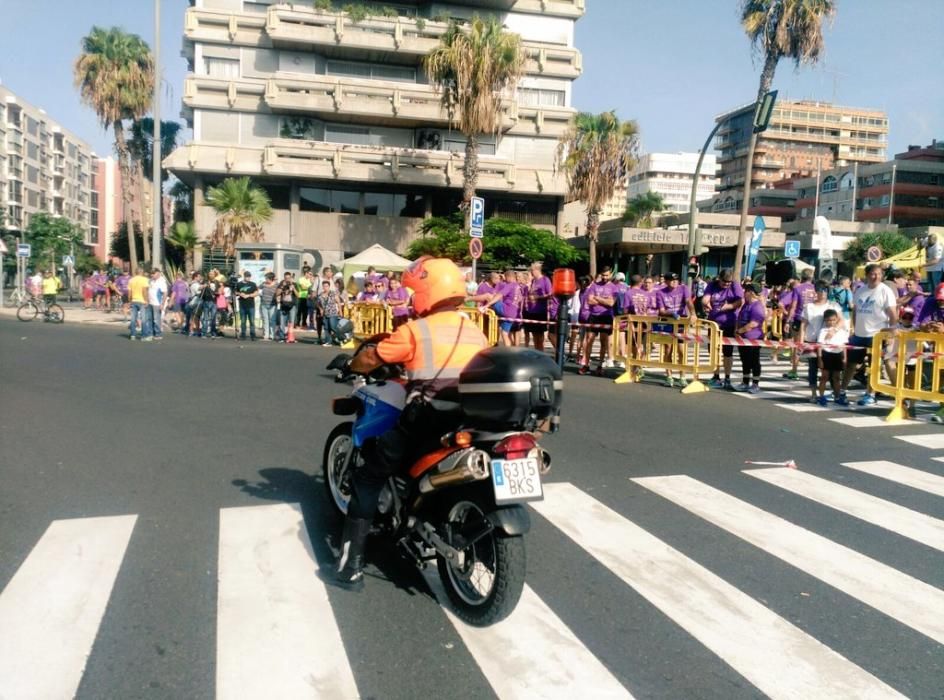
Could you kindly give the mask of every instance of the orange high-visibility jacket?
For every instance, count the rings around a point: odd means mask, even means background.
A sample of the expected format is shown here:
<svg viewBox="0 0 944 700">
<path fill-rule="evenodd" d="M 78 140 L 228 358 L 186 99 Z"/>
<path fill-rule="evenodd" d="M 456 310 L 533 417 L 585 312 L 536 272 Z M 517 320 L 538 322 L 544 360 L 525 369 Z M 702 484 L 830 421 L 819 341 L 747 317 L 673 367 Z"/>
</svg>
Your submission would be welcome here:
<svg viewBox="0 0 944 700">
<path fill-rule="evenodd" d="M 408 378 L 407 391 L 432 382 L 426 389 L 433 393 L 444 387 L 457 385 L 460 372 L 478 352 L 488 347 L 487 339 L 474 322 L 459 312 L 450 310 L 435 313 L 419 319 L 412 320 L 401 326 L 389 337 L 378 344 L 376 350 L 379 357 L 387 363 L 399 363 L 404 365 Z"/>
</svg>

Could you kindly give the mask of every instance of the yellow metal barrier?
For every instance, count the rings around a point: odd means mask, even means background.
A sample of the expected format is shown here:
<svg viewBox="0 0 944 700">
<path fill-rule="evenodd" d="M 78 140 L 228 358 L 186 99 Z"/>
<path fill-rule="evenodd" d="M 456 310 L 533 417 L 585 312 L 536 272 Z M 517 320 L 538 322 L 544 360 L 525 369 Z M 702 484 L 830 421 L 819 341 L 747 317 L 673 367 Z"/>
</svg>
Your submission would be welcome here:
<svg viewBox="0 0 944 700">
<path fill-rule="evenodd" d="M 777 310 L 772 310 L 765 320 L 764 327 L 764 331 L 768 338 L 775 339 L 783 339 L 782 314 Z"/>
<path fill-rule="evenodd" d="M 898 332 L 882 331 L 874 336 L 871 351 L 870 386 L 873 391 L 893 396 L 896 404 L 885 420 L 889 422 L 903 421 L 906 416 L 904 400 L 919 400 L 944 403 L 944 342 L 944 337 L 941 333 L 921 332 Z M 883 364 L 889 365 L 889 383 L 882 382 L 881 373 Z M 913 358 L 918 353 L 927 353 L 929 357 L 918 356 Z M 915 364 L 907 364 L 913 359 Z M 883 347 L 888 350 L 883 354 Z"/>
<path fill-rule="evenodd" d="M 366 302 L 354 302 L 345 308 L 344 316 L 352 321 L 354 328 L 353 339 L 343 346 L 348 349 L 353 348 L 368 338 L 379 333 L 391 332 L 393 327 L 392 318 L 392 308 L 382 304 Z"/>
<path fill-rule="evenodd" d="M 486 337 L 490 346 L 498 345 L 500 338 L 500 331 L 498 318 L 496 313 L 490 308 L 483 311 L 478 308 L 471 308 L 462 306 L 457 309 L 471 319 L 483 333 Z"/>
<path fill-rule="evenodd" d="M 615 379 L 615 383 L 629 383 L 639 381 L 636 370 L 642 368 L 658 368 L 692 375 L 693 380 L 683 389 L 682 393 L 696 393 L 708 391 L 707 387 L 699 378 L 699 374 L 716 371 L 721 361 L 721 330 L 715 322 L 699 319 L 666 319 L 650 316 L 625 315 L 614 317 L 611 344 L 611 358 L 625 362 L 626 373 Z M 703 360 L 701 353 L 702 345 L 707 346 L 707 360 Z M 620 338 L 626 354 L 619 356 Z"/>
</svg>

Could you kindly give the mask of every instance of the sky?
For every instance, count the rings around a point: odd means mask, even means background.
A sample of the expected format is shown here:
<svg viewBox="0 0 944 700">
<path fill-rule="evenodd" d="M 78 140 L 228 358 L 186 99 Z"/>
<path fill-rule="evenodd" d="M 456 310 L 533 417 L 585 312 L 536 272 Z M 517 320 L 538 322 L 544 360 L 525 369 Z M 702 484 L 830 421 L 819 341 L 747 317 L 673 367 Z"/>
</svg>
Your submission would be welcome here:
<svg viewBox="0 0 944 700">
<path fill-rule="evenodd" d="M 760 68 L 739 25 L 736 0 L 587 0 L 587 13 L 577 24 L 575 44 L 583 53 L 584 72 L 574 85 L 573 106 L 582 111 L 616 110 L 620 118 L 637 120 L 644 152 L 700 150 L 716 115 L 755 99 Z M 792 63 L 781 61 L 773 84 L 781 98 L 812 99 L 853 106 L 885 109 L 890 116 L 889 157 L 913 144 L 928 145 L 933 138 L 944 139 L 944 94 L 941 69 L 944 64 L 944 0 L 839 0 L 836 21 L 825 32 L 826 53 L 819 65 L 795 70 Z M 153 0 L 0 0 L 0 18 L 5 30 L 0 49 L 0 82 L 27 101 L 45 109 L 50 116 L 91 144 L 99 155 L 111 154 L 112 141 L 78 97 L 71 78 L 72 64 L 80 49 L 80 41 L 92 25 L 120 26 L 153 43 Z M 163 68 L 162 118 L 178 119 L 186 63 L 180 56 L 186 0 L 162 0 L 161 61 Z"/>
</svg>

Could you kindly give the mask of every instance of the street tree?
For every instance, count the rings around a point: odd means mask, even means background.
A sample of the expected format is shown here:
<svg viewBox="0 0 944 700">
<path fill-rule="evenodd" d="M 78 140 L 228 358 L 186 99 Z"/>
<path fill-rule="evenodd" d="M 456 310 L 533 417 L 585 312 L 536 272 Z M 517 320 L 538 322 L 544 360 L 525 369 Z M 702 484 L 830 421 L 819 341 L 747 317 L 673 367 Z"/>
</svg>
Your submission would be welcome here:
<svg viewBox="0 0 944 700">
<path fill-rule="evenodd" d="M 782 58 L 792 59 L 797 69 L 804 64 L 812 65 L 817 63 L 824 49 L 823 24 L 834 17 L 836 9 L 836 0 L 741 0 L 741 24 L 751 43 L 752 48 L 764 61 L 755 104 L 760 105 L 765 94 L 770 91 L 777 65 Z M 744 250 L 747 215 L 750 202 L 753 159 L 758 134 L 751 134 L 746 157 L 744 189 L 740 219 L 738 244 L 735 261 L 735 279 L 739 279 Z"/>
<path fill-rule="evenodd" d="M 621 218 L 626 222 L 642 228 L 650 228 L 652 225 L 653 216 L 662 212 L 666 209 L 664 198 L 658 193 L 651 190 L 630 200 Z"/>
<path fill-rule="evenodd" d="M 65 254 L 75 254 L 77 250 L 81 251 L 84 240 L 83 232 L 79 227 L 63 217 L 56 217 L 44 212 L 39 212 L 32 216 L 24 233 L 24 241 L 30 244 L 32 248 L 32 255 L 37 267 L 44 266 L 44 269 L 56 269 L 58 260 Z"/>
<path fill-rule="evenodd" d="M 148 224 L 152 221 L 153 203 L 152 173 L 154 120 L 150 116 L 131 121 L 129 132 L 126 138 L 131 162 L 131 186 L 133 191 L 139 195 L 142 206 L 142 226 L 141 231 L 144 238 L 144 259 L 146 263 L 150 261 L 150 244 L 148 239 L 149 233 L 152 233 Z M 161 120 L 161 153 L 167 156 L 176 148 L 178 135 L 181 129 L 181 123 Z M 162 171 L 162 183 L 167 179 L 167 174 Z"/>
<path fill-rule="evenodd" d="M 527 224 L 495 218 L 485 221 L 484 232 L 486 244 L 478 265 L 484 268 L 501 270 L 526 266 L 535 261 L 542 261 L 547 269 L 568 266 L 585 259 L 585 253 L 576 249 L 550 231 L 536 228 Z M 421 225 L 422 237 L 413 241 L 408 248 L 406 255 L 410 260 L 425 255 L 449 258 L 460 264 L 472 264 L 469 252 L 469 238 L 464 228 L 462 217 L 457 214 L 449 217 L 435 217 L 425 220 Z"/>
<path fill-rule="evenodd" d="M 243 240 L 260 241 L 263 235 L 263 224 L 272 218 L 272 210 L 270 200 L 265 190 L 252 184 L 248 177 L 225 178 L 218 186 L 210 187 L 206 195 L 206 203 L 213 208 L 217 215 L 216 223 L 209 241 L 209 246 L 223 249 L 228 258 L 235 256 L 235 244 Z"/>
<path fill-rule="evenodd" d="M 879 232 L 862 234 L 852 239 L 842 253 L 843 261 L 855 266 L 868 262 L 866 254 L 869 248 L 875 246 L 881 250 L 884 258 L 899 254 L 915 246 L 915 242 L 911 238 L 894 231 Z"/>
<path fill-rule="evenodd" d="M 596 275 L 596 245 L 598 238 L 601 211 L 606 202 L 612 198 L 618 185 L 626 180 L 629 172 L 635 164 L 638 151 L 638 127 L 634 120 L 621 121 L 613 110 L 597 114 L 582 112 L 576 115 L 568 130 L 561 138 L 558 151 L 567 180 L 569 198 L 584 203 L 587 216 L 585 231 L 588 241 L 590 271 L 591 277 Z"/>
<path fill-rule="evenodd" d="M 441 103 L 453 127 L 458 129 L 466 138 L 463 172 L 463 205 L 468 221 L 470 201 L 477 190 L 479 138 L 481 134 L 497 134 L 501 128 L 503 96 L 512 94 L 523 71 L 525 59 L 519 35 L 505 31 L 501 23 L 494 18 L 484 19 L 475 18 L 463 28 L 453 21 L 441 38 L 440 43 L 423 60 L 431 82 L 441 91 Z"/>
<path fill-rule="evenodd" d="M 140 118 L 146 113 L 151 104 L 155 75 L 153 56 L 146 42 L 137 35 L 128 33 L 116 26 L 109 29 L 93 26 L 90 33 L 82 39 L 82 50 L 74 65 L 74 79 L 83 101 L 94 110 L 104 128 L 113 130 L 117 158 L 122 182 L 131 183 L 131 166 L 123 122 Z M 137 230 L 132 212 L 132 191 L 130 187 L 122 187 L 122 195 L 124 210 L 132 220 L 132 230 Z M 130 260 L 133 269 L 137 267 L 136 246 L 129 246 Z"/>
<path fill-rule="evenodd" d="M 185 265 L 185 269 L 188 275 L 194 270 L 195 265 L 194 254 L 200 243 L 193 221 L 178 221 L 172 227 L 166 241 L 171 246 L 177 249 L 183 254 Z"/>
</svg>

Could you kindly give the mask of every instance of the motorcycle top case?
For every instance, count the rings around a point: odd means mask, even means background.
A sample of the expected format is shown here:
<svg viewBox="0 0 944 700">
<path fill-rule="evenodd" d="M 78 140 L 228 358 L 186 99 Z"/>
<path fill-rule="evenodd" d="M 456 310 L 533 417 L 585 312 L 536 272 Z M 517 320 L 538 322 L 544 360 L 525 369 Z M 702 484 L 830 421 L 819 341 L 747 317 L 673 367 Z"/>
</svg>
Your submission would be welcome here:
<svg viewBox="0 0 944 700">
<path fill-rule="evenodd" d="M 540 421 L 559 414 L 562 400 L 563 384 L 561 369 L 546 355 L 532 349 L 497 346 L 486 349 L 474 356 L 461 373 L 458 388 L 463 414 L 483 427 L 517 429 L 525 427 L 529 422 Z"/>
</svg>

